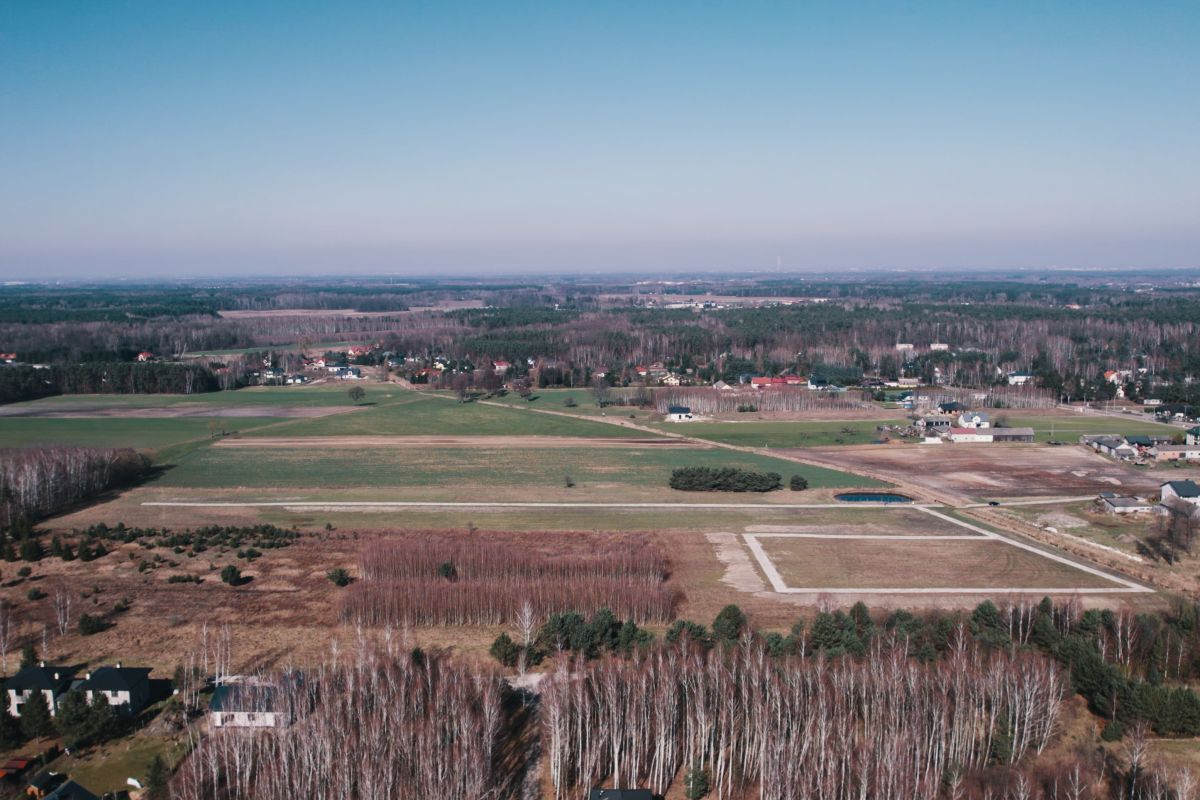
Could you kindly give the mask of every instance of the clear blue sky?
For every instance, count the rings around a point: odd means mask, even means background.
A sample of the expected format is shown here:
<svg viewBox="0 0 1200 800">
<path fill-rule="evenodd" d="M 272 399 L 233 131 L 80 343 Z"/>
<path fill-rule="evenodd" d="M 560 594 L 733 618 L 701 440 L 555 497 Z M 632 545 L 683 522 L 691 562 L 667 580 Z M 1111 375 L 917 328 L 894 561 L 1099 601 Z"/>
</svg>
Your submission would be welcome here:
<svg viewBox="0 0 1200 800">
<path fill-rule="evenodd" d="M 691 2 L 389 2 L 373 3 L 0 0 L 0 277 L 395 271 L 413 273 L 556 270 L 827 269 L 893 267 L 1200 266 L 1200 2 L 963 2 L 863 3 Z"/>
</svg>

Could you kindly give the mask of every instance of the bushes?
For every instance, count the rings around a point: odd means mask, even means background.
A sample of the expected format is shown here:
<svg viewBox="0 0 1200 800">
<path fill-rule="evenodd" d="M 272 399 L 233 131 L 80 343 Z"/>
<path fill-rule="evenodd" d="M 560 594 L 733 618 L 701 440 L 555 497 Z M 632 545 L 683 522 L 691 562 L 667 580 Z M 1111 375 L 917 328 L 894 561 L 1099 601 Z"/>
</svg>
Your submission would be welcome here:
<svg viewBox="0 0 1200 800">
<path fill-rule="evenodd" d="M 772 472 L 756 472 L 734 468 L 687 467 L 677 469 L 672 472 L 669 483 L 671 489 L 686 491 L 768 492 L 782 488 L 782 478 L 780 474 Z"/>
<path fill-rule="evenodd" d="M 808 482 L 806 478 L 800 475 L 793 475 L 790 480 L 789 485 L 790 490 L 795 491 L 803 491 L 808 489 Z"/>
<path fill-rule="evenodd" d="M 94 635 L 102 632 L 110 627 L 109 623 L 100 617 L 84 613 L 79 618 L 78 625 L 80 634 L 86 636 Z"/>
<path fill-rule="evenodd" d="M 222 581 L 232 586 L 240 585 L 244 579 L 239 569 L 234 565 L 227 565 L 220 571 L 220 577 Z"/>
<path fill-rule="evenodd" d="M 327 579 L 336 586 L 340 587 L 344 587 L 348 585 L 353 581 L 347 569 L 339 567 L 329 570 L 326 575 Z"/>
</svg>

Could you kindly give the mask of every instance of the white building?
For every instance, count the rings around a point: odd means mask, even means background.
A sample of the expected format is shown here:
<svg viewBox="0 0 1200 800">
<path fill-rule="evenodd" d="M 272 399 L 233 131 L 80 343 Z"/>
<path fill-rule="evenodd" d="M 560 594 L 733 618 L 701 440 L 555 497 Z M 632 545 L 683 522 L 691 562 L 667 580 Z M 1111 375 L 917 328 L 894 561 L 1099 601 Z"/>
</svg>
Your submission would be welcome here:
<svg viewBox="0 0 1200 800">
<path fill-rule="evenodd" d="M 1023 372 L 1009 372 L 1006 376 L 1008 385 L 1024 385 L 1033 380 L 1034 376 L 1029 373 Z"/>
<path fill-rule="evenodd" d="M 695 418 L 691 411 L 690 407 L 682 406 L 668 406 L 667 421 L 672 422 L 684 422 L 691 421 Z"/>
<path fill-rule="evenodd" d="M 959 427 L 950 429 L 949 438 L 956 443 L 992 443 L 993 437 L 990 432 L 985 432 L 978 428 L 965 428 Z"/>
<path fill-rule="evenodd" d="M 1178 499 L 1200 507 L 1200 487 L 1193 481 L 1188 479 L 1165 482 L 1160 487 L 1160 500 L 1165 503 L 1169 500 Z"/>
<path fill-rule="evenodd" d="M 958 419 L 959 427 L 964 428 L 991 428 L 991 423 L 990 419 L 987 413 L 967 411 L 961 413 Z"/>
</svg>

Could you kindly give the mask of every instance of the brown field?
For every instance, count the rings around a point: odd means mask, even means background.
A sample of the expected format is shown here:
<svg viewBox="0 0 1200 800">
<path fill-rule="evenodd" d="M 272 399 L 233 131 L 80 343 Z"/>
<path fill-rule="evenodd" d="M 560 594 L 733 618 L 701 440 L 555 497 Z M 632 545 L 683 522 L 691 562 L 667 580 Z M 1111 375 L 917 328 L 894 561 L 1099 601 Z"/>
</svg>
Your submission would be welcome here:
<svg viewBox="0 0 1200 800">
<path fill-rule="evenodd" d="M 507 450 L 520 449 L 574 448 L 579 449 L 644 447 L 680 449 L 708 449 L 703 444 L 680 439 L 614 438 L 595 438 L 552 436 L 503 436 L 475 435 L 463 436 L 441 435 L 417 435 L 383 436 L 358 435 L 353 436 L 269 437 L 239 439 L 229 438 L 216 443 L 216 447 L 250 448 L 254 449 L 275 448 L 359 449 L 368 448 L 389 448 L 398 449 L 443 447 L 501 449 Z"/>
<path fill-rule="evenodd" d="M 1139 469 L 1112 461 L 1081 446 L 955 444 L 935 446 L 909 445 L 878 445 L 812 448 L 784 451 L 824 465 L 903 482 L 925 489 L 935 496 L 951 502 L 970 502 L 982 499 L 1086 495 L 1106 491 L 1139 494 L 1157 494 L 1160 478 L 1154 471 Z"/>
<path fill-rule="evenodd" d="M 1000 541 L 981 538 L 977 540 L 917 541 L 799 539 L 764 535 L 757 539 L 790 589 L 818 589 L 871 588 L 907 589 L 974 588 L 1002 592 L 1008 588 L 1056 588 L 1060 589 L 1117 588 L 1117 584 L 1100 577 L 1042 557 Z"/>
</svg>

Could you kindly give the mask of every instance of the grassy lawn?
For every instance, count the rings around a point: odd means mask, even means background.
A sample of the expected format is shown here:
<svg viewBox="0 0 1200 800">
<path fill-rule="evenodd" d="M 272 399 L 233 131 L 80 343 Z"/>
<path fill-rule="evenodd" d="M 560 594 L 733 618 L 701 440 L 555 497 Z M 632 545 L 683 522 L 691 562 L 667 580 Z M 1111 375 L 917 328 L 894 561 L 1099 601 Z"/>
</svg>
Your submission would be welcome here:
<svg viewBox="0 0 1200 800">
<path fill-rule="evenodd" d="M 119 739 L 93 750 L 84 751 L 80 756 L 68 756 L 52 765 L 54 769 L 68 774 L 86 788 L 97 794 L 129 789 L 126 780 L 131 777 L 144 781 L 150 765 L 156 756 L 161 756 L 168 765 L 182 757 L 183 750 L 180 743 L 164 738 L 138 734 L 133 736 Z"/>
<path fill-rule="evenodd" d="M 804 474 L 812 488 L 880 485 L 873 481 L 845 473 L 752 454 L 719 449 L 671 450 L 632 447 L 577 450 L 562 447 L 539 451 L 484 448 L 376 449 L 324 449 L 307 448 L 204 448 L 187 455 L 154 486 L 201 488 L 241 487 L 250 488 L 325 487 L 332 489 L 361 487 L 439 489 L 463 500 L 472 500 L 481 492 L 489 499 L 528 499 L 529 489 L 563 489 L 569 475 L 576 485 L 570 491 L 582 501 L 593 499 L 591 489 L 665 489 L 671 470 L 685 466 L 731 467 L 778 472 L 786 478 L 792 474 Z M 715 497 L 712 493 L 671 493 L 681 501 L 706 502 Z M 721 495 L 756 503 L 754 494 Z M 509 490 L 525 490 L 508 498 Z M 271 428 L 276 434 L 289 426 Z"/>
<path fill-rule="evenodd" d="M 75 445 L 101 447 L 129 447 L 156 451 L 161 455 L 164 450 L 191 442 L 208 442 L 214 431 L 242 432 L 280 421 L 270 417 L 240 418 L 219 418 L 188 417 L 184 418 L 22 418 L 0 419 L 0 447 L 39 445 Z"/>
<path fill-rule="evenodd" d="M 1076 442 L 1081 435 L 1096 434 L 1169 434 L 1182 433 L 1181 429 L 1159 423 L 1143 420 L 1132 416 L 1127 419 L 1100 415 L 1029 415 L 1012 412 L 998 411 L 993 415 L 1003 418 L 1010 427 L 1032 427 L 1036 432 L 1036 440 L 1042 442 L 1052 440 Z"/>
<path fill-rule="evenodd" d="M 734 445 L 761 448 L 786 448 L 848 444 L 867 444 L 877 441 L 879 436 L 875 429 L 880 424 L 900 424 L 904 421 L 896 419 L 841 421 L 828 421 L 698 422 L 682 424 L 662 423 L 655 426 L 665 431 L 676 432 L 700 439 Z"/>
<path fill-rule="evenodd" d="M 355 413 L 311 419 L 302 419 L 270 429 L 271 436 L 406 435 L 540 435 L 553 436 L 653 438 L 653 434 L 604 423 L 566 417 L 531 413 L 478 403 L 460 403 L 453 399 L 394 391 L 392 399 L 381 399 L 378 405 L 365 407 Z M 372 391 L 368 389 L 367 402 L 373 399 Z"/>
<path fill-rule="evenodd" d="M 1088 501 L 1077 503 L 1048 506 L 1009 506 L 1004 508 L 1004 513 L 1013 514 L 1032 524 L 1053 527 L 1060 532 L 1086 539 L 1133 554 L 1138 553 L 1137 542 L 1155 530 L 1156 514 L 1118 516 L 1097 511 L 1095 504 Z"/>
</svg>

